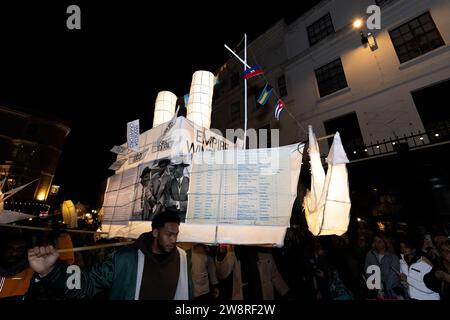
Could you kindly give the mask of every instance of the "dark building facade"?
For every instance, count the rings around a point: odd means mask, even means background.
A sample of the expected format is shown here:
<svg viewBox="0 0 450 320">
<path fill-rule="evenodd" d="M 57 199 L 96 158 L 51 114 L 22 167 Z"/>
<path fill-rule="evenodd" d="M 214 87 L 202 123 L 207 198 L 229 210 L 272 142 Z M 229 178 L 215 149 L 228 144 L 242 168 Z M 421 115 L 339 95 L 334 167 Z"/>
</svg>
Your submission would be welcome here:
<svg viewBox="0 0 450 320">
<path fill-rule="evenodd" d="M 18 201 L 31 203 L 36 202 L 45 202 L 49 193 L 56 168 L 62 151 L 62 147 L 65 139 L 70 132 L 70 128 L 65 124 L 58 120 L 37 115 L 32 112 L 15 110 L 0 106 L 0 179 L 7 175 L 7 182 L 3 191 L 22 185 L 37 179 L 38 180 L 18 193 L 13 198 L 16 203 Z M 12 201 L 11 197 L 7 203 Z"/>
</svg>

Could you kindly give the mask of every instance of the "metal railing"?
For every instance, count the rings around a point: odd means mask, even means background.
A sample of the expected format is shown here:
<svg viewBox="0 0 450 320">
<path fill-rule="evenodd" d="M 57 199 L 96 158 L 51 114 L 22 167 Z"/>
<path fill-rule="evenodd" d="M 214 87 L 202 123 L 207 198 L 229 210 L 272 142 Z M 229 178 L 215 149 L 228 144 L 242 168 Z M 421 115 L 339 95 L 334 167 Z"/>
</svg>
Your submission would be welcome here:
<svg viewBox="0 0 450 320">
<path fill-rule="evenodd" d="M 408 134 L 404 134 L 403 136 L 395 136 L 373 142 L 367 145 L 360 139 L 352 140 L 347 140 L 343 139 L 343 145 L 348 157 L 351 161 L 393 154 L 398 154 L 425 147 L 446 143 L 450 143 L 450 121 L 444 121 L 440 123 L 428 126 L 427 131 L 425 132 L 419 131 Z M 321 157 L 325 158 L 326 156 Z"/>
</svg>

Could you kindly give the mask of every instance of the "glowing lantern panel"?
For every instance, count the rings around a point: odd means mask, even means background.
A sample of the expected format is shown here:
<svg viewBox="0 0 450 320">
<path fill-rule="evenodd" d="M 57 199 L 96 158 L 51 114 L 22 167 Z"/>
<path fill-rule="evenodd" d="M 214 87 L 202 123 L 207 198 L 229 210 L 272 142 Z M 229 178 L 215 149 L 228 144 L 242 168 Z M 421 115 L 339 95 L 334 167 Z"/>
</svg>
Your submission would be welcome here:
<svg viewBox="0 0 450 320">
<path fill-rule="evenodd" d="M 153 127 L 156 127 L 171 120 L 174 116 L 177 99 L 177 96 L 171 92 L 167 91 L 162 91 L 158 93 L 157 98 L 155 104 L 155 108 L 153 122 Z"/>
<path fill-rule="evenodd" d="M 202 127 L 209 129 L 211 124 L 212 99 L 213 95 L 214 85 L 214 76 L 211 72 L 205 71 L 196 71 L 193 76 L 190 91 L 189 100 L 187 108 L 187 119 Z"/>
<path fill-rule="evenodd" d="M 323 176 L 323 169 L 318 151 L 318 143 L 310 127 L 310 148 L 311 168 L 312 180 L 311 191 L 307 192 L 304 201 L 305 214 L 309 230 L 315 235 L 343 235 L 347 230 L 350 218 L 350 211 L 351 205 L 348 182 L 348 175 L 346 165 L 349 161 L 346 155 L 338 132 L 336 133 L 327 159 L 328 167 L 326 176 Z"/>
<path fill-rule="evenodd" d="M 67 200 L 63 202 L 62 207 L 63 220 L 66 225 L 70 228 L 76 228 L 77 226 L 77 214 L 76 209 L 72 201 L 71 200 Z"/>
</svg>

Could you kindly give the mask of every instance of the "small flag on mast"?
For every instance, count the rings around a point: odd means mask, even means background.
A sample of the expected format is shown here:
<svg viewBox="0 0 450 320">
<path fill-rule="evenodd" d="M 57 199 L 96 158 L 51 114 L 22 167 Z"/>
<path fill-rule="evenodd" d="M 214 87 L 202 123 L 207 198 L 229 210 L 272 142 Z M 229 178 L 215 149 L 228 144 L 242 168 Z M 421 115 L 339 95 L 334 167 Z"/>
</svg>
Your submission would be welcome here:
<svg viewBox="0 0 450 320">
<path fill-rule="evenodd" d="M 261 105 L 265 105 L 265 104 L 268 100 L 270 96 L 273 89 L 269 84 L 266 84 L 263 91 L 260 96 L 257 100 L 257 102 Z"/>
<path fill-rule="evenodd" d="M 282 100 L 280 99 L 279 99 L 275 108 L 275 117 L 278 121 L 279 120 L 281 112 L 282 112 L 284 108 L 284 104 Z"/>
<path fill-rule="evenodd" d="M 254 66 L 254 67 L 247 69 L 244 72 L 244 77 L 245 79 L 249 79 L 254 77 L 258 75 L 260 75 L 264 73 L 260 66 Z"/>
</svg>

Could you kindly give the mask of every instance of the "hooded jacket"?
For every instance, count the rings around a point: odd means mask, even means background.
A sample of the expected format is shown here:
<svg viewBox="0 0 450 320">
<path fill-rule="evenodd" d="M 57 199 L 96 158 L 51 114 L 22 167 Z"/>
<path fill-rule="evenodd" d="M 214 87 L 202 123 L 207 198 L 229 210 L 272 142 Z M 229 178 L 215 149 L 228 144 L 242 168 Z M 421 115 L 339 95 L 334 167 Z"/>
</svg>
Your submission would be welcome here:
<svg viewBox="0 0 450 320">
<path fill-rule="evenodd" d="M 74 271 L 68 269 L 69 266 L 62 263 L 57 263 L 54 268 L 49 274 L 42 278 L 36 274 L 33 277 L 29 293 L 26 295 L 29 299 L 33 297 L 33 291 L 39 292 L 38 287 L 43 287 L 52 292 L 53 296 L 60 297 L 64 299 L 75 299 L 92 298 L 98 294 L 105 291 L 109 291 L 109 299 L 114 300 L 139 300 L 140 295 L 146 257 L 142 249 L 146 250 L 142 246 L 146 239 L 153 238 L 150 233 L 143 233 L 135 244 L 118 250 L 112 254 L 111 258 L 88 269 L 81 269 L 81 279 L 80 288 L 70 289 L 66 284 L 72 280 L 68 277 L 74 276 Z M 189 296 L 187 262 L 185 251 L 177 247 L 179 255 L 179 275 L 173 300 L 188 300 Z M 150 241 L 147 246 L 151 246 Z"/>
</svg>

